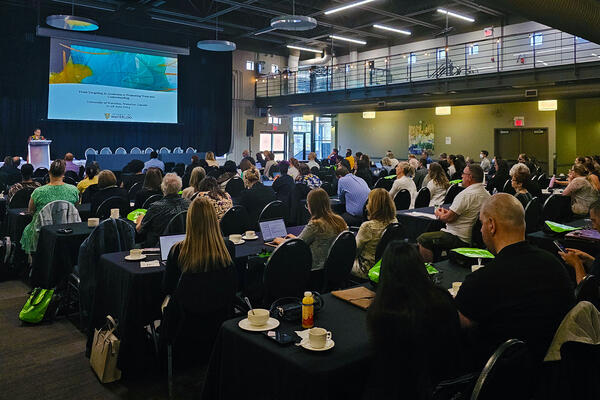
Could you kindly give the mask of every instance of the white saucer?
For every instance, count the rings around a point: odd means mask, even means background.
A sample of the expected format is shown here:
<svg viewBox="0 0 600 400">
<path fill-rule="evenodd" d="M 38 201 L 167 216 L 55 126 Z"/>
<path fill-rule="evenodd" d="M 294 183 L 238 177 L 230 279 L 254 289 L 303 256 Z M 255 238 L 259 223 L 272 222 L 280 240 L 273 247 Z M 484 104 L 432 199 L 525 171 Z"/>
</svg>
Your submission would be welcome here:
<svg viewBox="0 0 600 400">
<path fill-rule="evenodd" d="M 254 237 L 249 237 L 245 235 L 244 236 L 243 234 L 242 239 L 247 240 L 255 240 L 259 238 L 258 235 L 252 236 Z"/>
<path fill-rule="evenodd" d="M 277 328 L 281 323 L 276 319 L 270 317 L 267 323 L 261 326 L 257 326 L 250 324 L 249 320 L 246 318 L 238 322 L 238 326 L 246 331 L 259 332 L 270 330 Z"/>
<path fill-rule="evenodd" d="M 142 260 L 146 258 L 146 255 L 142 254 L 143 255 L 137 256 L 128 255 L 124 257 L 126 259 L 124 260 L 133 261 L 137 261 Z"/>
<path fill-rule="evenodd" d="M 243 240 L 237 241 L 239 242 L 234 242 L 232 241 L 233 244 L 236 245 L 244 244 L 245 242 L 245 240 L 241 239 Z"/>
<path fill-rule="evenodd" d="M 326 351 L 334 347 L 335 346 L 335 342 L 334 341 L 330 339 L 326 341 L 325 346 L 322 348 L 316 348 L 311 346 L 310 341 L 309 339 L 303 339 L 299 345 L 308 350 L 315 351 Z"/>
</svg>

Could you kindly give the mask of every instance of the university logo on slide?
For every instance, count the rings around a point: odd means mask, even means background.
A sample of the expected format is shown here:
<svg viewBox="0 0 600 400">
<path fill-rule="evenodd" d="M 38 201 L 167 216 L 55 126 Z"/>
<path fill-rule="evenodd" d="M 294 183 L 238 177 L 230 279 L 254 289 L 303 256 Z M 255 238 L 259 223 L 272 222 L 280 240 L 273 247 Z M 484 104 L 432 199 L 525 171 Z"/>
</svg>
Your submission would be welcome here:
<svg viewBox="0 0 600 400">
<path fill-rule="evenodd" d="M 110 119 L 110 115 L 112 115 L 110 113 L 106 113 L 104 114 L 106 119 Z"/>
</svg>

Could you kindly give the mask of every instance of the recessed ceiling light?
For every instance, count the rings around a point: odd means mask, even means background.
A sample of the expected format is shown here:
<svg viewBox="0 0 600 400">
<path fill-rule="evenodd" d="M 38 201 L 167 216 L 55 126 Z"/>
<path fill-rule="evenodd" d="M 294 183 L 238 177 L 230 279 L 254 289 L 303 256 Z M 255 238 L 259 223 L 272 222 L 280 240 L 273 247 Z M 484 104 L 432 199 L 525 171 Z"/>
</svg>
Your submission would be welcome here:
<svg viewBox="0 0 600 400">
<path fill-rule="evenodd" d="M 439 8 L 438 7 L 437 12 L 460 19 L 470 22 L 474 22 L 476 20 L 475 19 L 470 17 L 459 14 L 452 11 L 447 10 L 445 9 Z"/>
<path fill-rule="evenodd" d="M 411 32 L 409 31 L 404 30 L 387 26 L 378 24 L 374 24 L 373 27 L 376 27 L 374 28 L 385 30 L 406 35 L 411 35 Z"/>
<path fill-rule="evenodd" d="M 373 2 L 374 0 L 363 0 L 353 3 L 347 4 L 342 6 L 327 10 L 323 14 L 328 15 L 341 11 L 359 6 Z"/>
<path fill-rule="evenodd" d="M 368 43 L 365 41 L 359 40 L 336 35 L 330 35 L 329 37 L 333 39 L 345 41 L 363 45 L 365 45 Z"/>
</svg>

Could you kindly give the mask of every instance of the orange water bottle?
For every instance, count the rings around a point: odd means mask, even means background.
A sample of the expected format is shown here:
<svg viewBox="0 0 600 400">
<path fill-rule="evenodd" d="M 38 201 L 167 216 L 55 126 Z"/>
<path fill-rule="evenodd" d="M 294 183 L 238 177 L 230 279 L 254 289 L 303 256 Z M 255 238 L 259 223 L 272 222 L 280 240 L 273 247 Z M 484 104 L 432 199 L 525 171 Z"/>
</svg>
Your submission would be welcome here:
<svg viewBox="0 0 600 400">
<path fill-rule="evenodd" d="M 311 291 L 306 291 L 302 300 L 302 328 L 312 328 L 314 325 L 314 299 Z"/>
</svg>

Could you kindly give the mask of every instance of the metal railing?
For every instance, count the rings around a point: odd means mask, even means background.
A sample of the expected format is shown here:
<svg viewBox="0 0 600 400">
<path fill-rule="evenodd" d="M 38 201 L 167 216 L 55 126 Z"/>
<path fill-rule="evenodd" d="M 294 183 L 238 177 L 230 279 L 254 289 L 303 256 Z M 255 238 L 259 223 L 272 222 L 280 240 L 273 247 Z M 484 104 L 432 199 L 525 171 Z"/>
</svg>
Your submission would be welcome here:
<svg viewBox="0 0 600 400">
<path fill-rule="evenodd" d="M 549 29 L 527 33 L 510 35 L 454 45 L 420 50 L 388 56 L 341 64 L 314 67 L 297 71 L 288 71 L 258 77 L 255 86 L 255 97 L 269 97 L 373 87 L 413 82 L 472 76 L 505 72 L 600 61 L 600 45 L 554 29 Z"/>
</svg>

